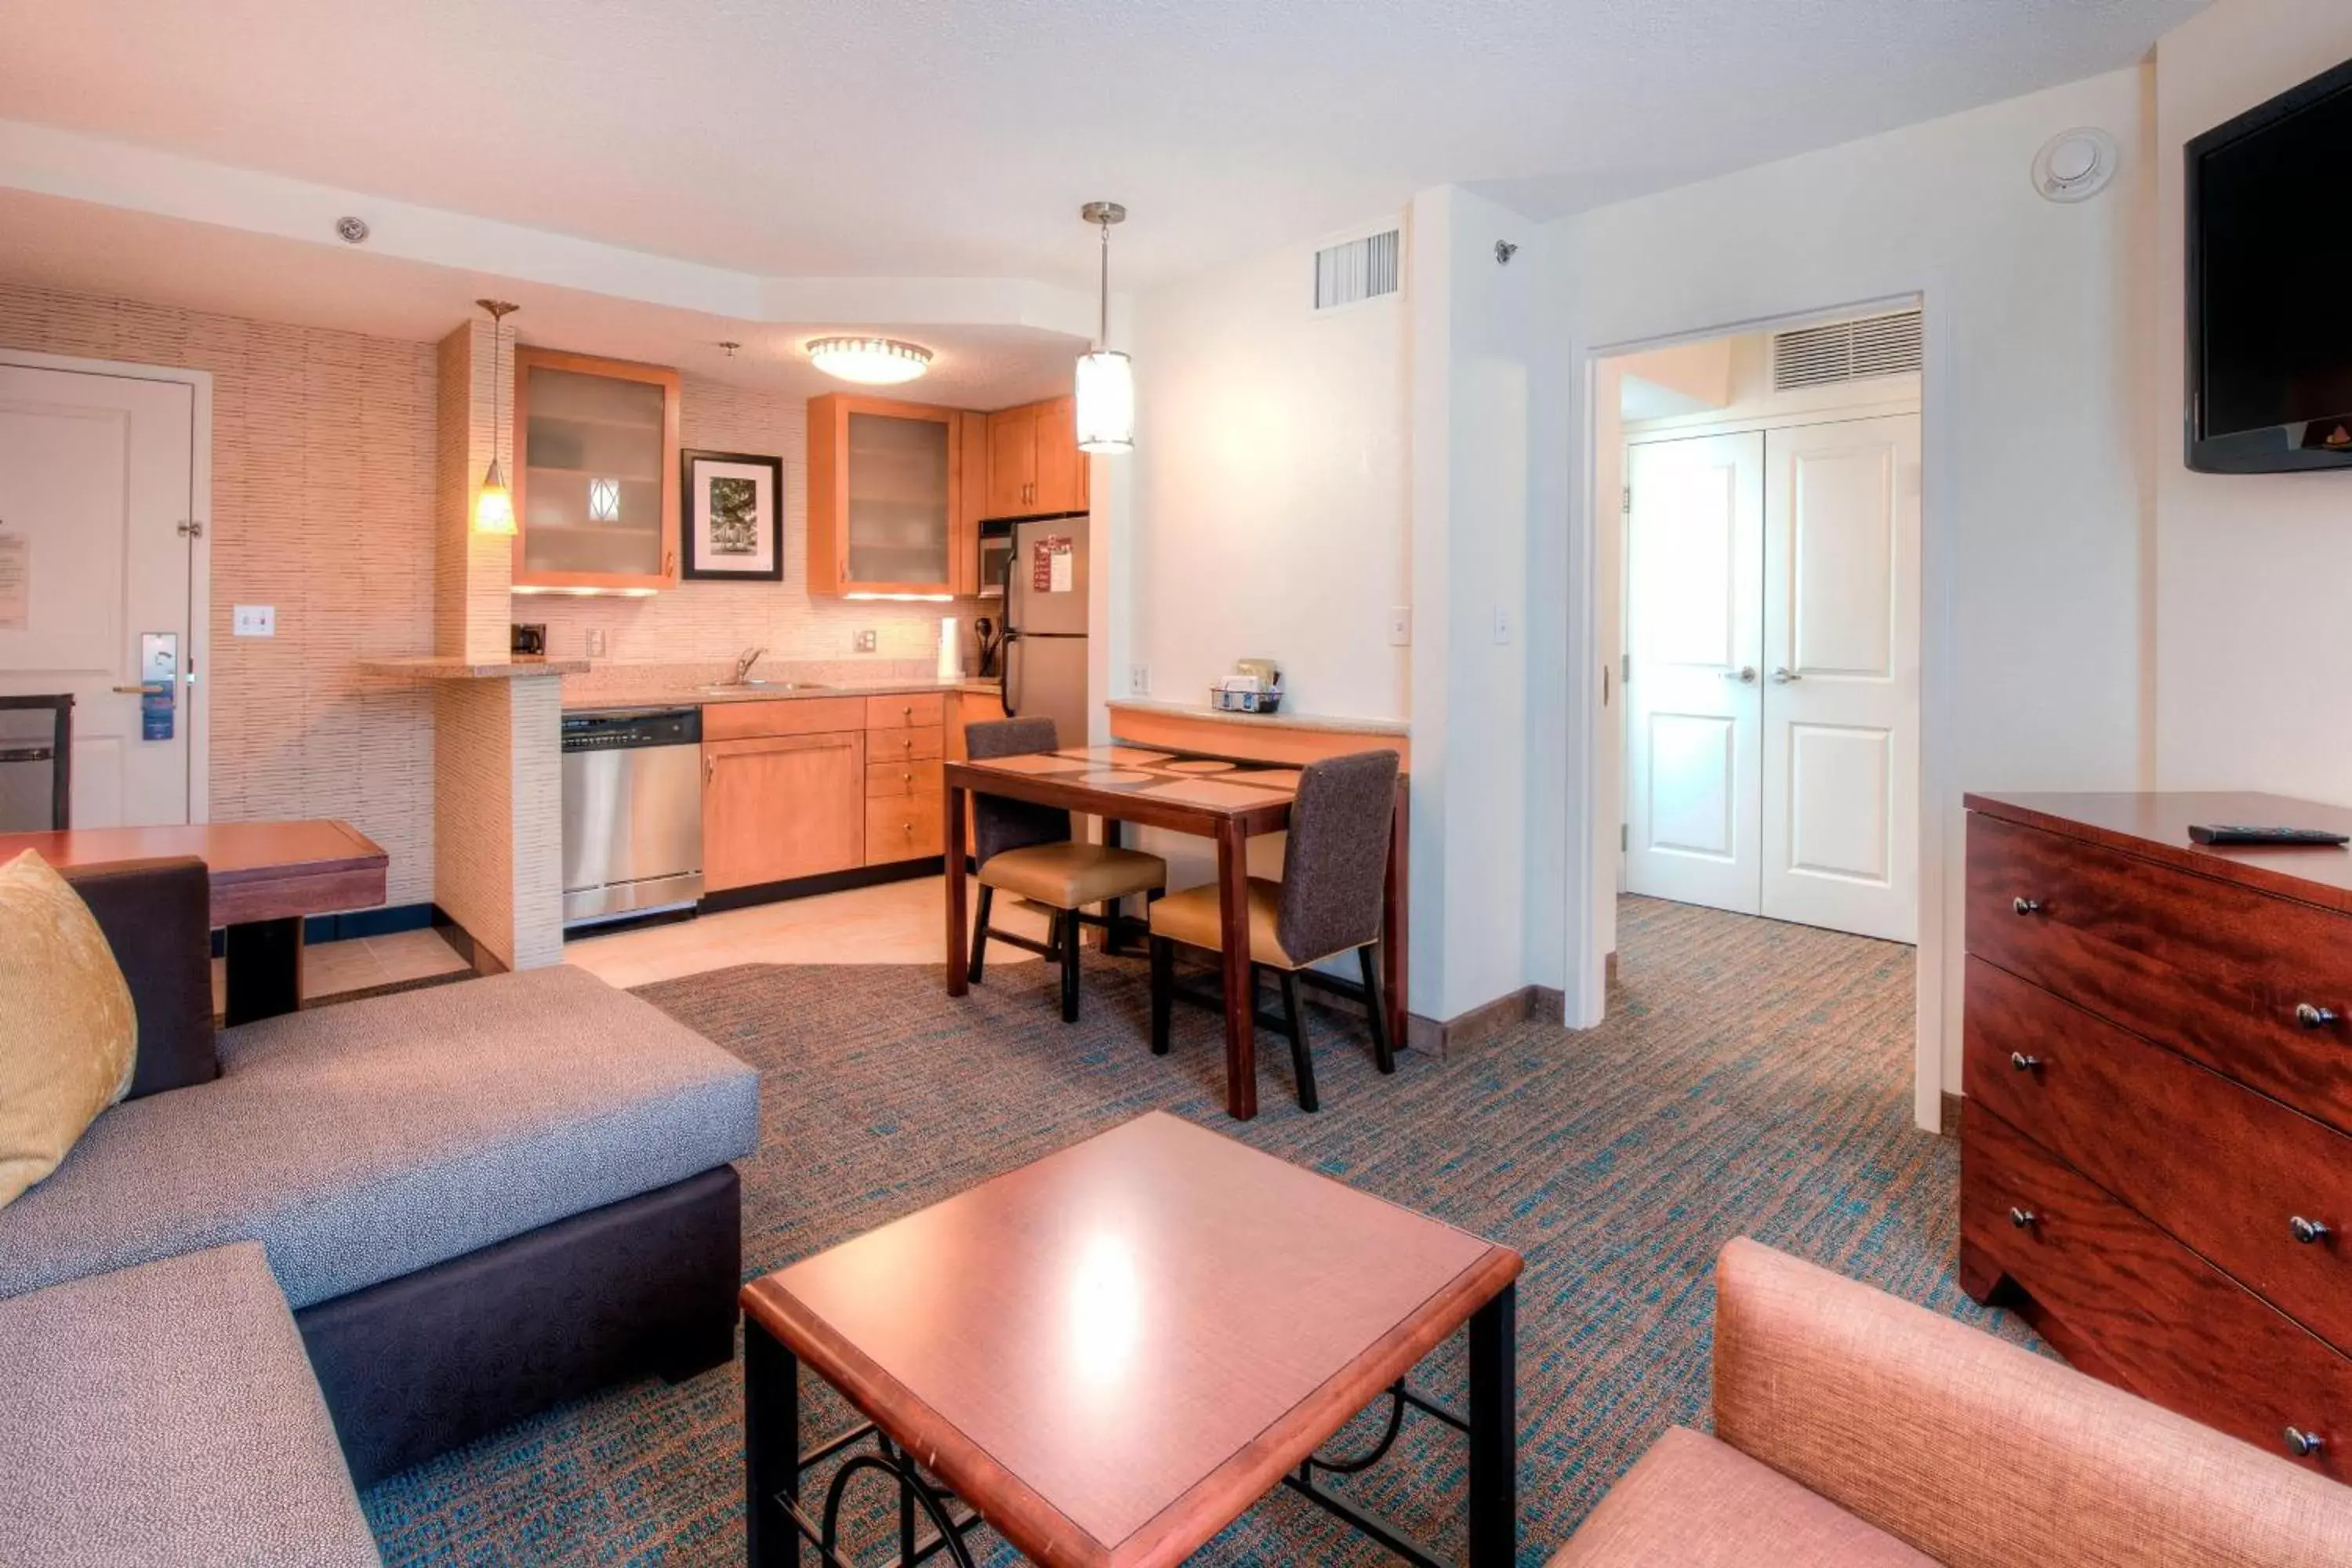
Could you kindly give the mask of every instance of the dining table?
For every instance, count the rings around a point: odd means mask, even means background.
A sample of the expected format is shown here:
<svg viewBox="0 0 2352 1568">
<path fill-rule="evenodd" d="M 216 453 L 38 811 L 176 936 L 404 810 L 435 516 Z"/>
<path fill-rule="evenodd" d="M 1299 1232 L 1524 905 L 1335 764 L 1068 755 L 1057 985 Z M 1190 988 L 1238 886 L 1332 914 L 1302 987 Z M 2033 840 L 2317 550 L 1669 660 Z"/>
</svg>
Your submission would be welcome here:
<svg viewBox="0 0 2352 1568">
<path fill-rule="evenodd" d="M 1227 1110 L 1236 1121 L 1256 1116 L 1255 989 L 1248 933 L 1248 840 L 1287 830 L 1299 781 L 1300 770 L 1199 752 L 1112 743 L 950 762 L 943 763 L 948 994 L 960 997 L 969 992 L 969 855 L 966 805 L 969 795 L 989 795 L 1100 818 L 1105 844 L 1118 845 L 1122 824 L 1161 829 L 1214 841 L 1220 900 Z M 1402 1047 L 1407 1039 L 1407 780 L 1400 773 L 1386 851 L 1381 963 L 1390 1038 Z"/>
</svg>

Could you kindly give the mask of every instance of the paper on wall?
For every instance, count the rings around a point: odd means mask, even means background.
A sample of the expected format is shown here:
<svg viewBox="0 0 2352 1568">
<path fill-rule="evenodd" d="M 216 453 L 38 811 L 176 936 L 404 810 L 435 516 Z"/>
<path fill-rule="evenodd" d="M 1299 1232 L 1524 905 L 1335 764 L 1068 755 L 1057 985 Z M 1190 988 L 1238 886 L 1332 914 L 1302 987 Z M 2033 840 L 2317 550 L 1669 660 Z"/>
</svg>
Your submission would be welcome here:
<svg viewBox="0 0 2352 1568">
<path fill-rule="evenodd" d="M 22 631 L 29 629 L 30 584 L 30 538 L 21 535 L 0 535 L 0 630 Z"/>
</svg>

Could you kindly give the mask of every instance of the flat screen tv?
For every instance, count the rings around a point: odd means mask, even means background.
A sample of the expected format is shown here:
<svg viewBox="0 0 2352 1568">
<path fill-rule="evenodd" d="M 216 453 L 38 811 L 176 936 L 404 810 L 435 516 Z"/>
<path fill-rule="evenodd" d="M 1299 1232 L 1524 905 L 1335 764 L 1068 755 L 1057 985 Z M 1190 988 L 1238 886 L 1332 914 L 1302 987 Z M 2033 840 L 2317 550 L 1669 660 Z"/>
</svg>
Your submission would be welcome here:
<svg viewBox="0 0 2352 1568">
<path fill-rule="evenodd" d="M 2190 469 L 2220 473 L 2278 472 L 2352 466 L 2352 196 L 2345 178 L 2352 170 L 2352 60 L 2198 137 L 2186 145 L 2188 370 L 2187 460 Z"/>
</svg>

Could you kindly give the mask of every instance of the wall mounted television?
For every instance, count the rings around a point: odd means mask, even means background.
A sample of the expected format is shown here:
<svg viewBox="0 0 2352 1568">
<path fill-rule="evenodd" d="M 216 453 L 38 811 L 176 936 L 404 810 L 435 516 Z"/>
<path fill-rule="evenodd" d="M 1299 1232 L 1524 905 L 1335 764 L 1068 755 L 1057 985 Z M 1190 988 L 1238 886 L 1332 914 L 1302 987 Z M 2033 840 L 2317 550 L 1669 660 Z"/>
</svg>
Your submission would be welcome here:
<svg viewBox="0 0 2352 1568">
<path fill-rule="evenodd" d="M 2188 381 L 2187 462 L 2191 470 L 2219 473 L 2261 473 L 2352 467 L 2352 199 L 2346 178 L 2352 171 L 2352 60 L 2191 140 L 2186 146 Z"/>
</svg>

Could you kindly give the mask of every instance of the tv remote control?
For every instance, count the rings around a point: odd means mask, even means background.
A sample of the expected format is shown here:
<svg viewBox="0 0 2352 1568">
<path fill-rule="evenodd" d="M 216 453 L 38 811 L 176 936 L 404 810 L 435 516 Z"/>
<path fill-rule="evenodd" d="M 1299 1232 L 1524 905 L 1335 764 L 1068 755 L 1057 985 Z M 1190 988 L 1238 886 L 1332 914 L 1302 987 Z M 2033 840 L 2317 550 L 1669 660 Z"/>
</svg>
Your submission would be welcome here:
<svg viewBox="0 0 2352 1568">
<path fill-rule="evenodd" d="M 2191 825 L 2188 830 L 2193 842 L 2213 846 L 2311 846 L 2341 847 L 2352 841 L 2352 836 L 2320 829 L 2236 825 Z"/>
</svg>

